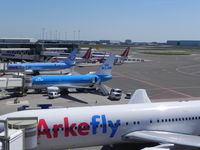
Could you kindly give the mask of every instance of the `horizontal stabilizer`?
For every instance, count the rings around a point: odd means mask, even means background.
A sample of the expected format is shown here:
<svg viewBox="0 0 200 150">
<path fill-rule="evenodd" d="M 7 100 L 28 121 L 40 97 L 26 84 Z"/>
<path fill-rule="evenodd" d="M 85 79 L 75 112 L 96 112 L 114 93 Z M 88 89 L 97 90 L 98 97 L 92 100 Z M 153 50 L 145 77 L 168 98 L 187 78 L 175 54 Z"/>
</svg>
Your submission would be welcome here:
<svg viewBox="0 0 200 150">
<path fill-rule="evenodd" d="M 132 95 L 130 100 L 129 100 L 128 104 L 132 104 L 145 103 L 151 103 L 151 102 L 147 94 L 145 89 L 139 89 L 135 91 L 133 95 Z"/>
<path fill-rule="evenodd" d="M 168 132 L 162 131 L 137 131 L 126 134 L 123 138 L 124 140 L 131 141 L 139 140 L 151 142 L 164 143 L 177 144 L 175 145 L 187 146 L 191 147 L 200 148 L 200 138 L 199 136 L 183 134 L 179 133 Z"/>
</svg>

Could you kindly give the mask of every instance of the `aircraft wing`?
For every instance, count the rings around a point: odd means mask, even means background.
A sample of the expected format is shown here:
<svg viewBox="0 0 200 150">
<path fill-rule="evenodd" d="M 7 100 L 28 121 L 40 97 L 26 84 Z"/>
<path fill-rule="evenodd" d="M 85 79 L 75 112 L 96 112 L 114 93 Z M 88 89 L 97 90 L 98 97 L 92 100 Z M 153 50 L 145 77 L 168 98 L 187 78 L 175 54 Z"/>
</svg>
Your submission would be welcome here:
<svg viewBox="0 0 200 150">
<path fill-rule="evenodd" d="M 178 145 L 191 147 L 200 148 L 200 137 L 198 136 L 184 134 L 178 133 L 169 132 L 161 131 L 134 131 L 136 132 L 132 132 L 127 134 L 122 138 L 125 140 L 131 141 L 138 140 L 146 141 L 150 142 L 167 143 L 174 144 Z"/>
<path fill-rule="evenodd" d="M 93 87 L 85 86 L 78 86 L 70 85 L 66 85 L 60 86 L 62 85 L 56 85 L 58 86 L 54 85 L 57 87 L 62 88 L 78 88 L 87 89 L 91 89 Z"/>
</svg>

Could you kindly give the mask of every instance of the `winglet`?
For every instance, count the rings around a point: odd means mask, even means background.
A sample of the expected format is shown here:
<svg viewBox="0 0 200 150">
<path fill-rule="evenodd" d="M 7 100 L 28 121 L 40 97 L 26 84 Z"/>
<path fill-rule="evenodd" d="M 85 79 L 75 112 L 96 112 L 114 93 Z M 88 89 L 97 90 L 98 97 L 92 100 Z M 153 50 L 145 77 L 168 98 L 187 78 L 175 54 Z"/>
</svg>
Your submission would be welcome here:
<svg viewBox="0 0 200 150">
<path fill-rule="evenodd" d="M 64 60 L 65 63 L 70 65 L 74 65 L 75 63 L 76 53 L 77 55 L 78 50 L 76 47 L 69 55 L 67 59 Z"/>
<path fill-rule="evenodd" d="M 128 104 L 132 104 L 145 103 L 151 103 L 151 102 L 147 94 L 145 89 L 137 89 L 131 97 L 131 98 L 128 103 Z"/>
</svg>

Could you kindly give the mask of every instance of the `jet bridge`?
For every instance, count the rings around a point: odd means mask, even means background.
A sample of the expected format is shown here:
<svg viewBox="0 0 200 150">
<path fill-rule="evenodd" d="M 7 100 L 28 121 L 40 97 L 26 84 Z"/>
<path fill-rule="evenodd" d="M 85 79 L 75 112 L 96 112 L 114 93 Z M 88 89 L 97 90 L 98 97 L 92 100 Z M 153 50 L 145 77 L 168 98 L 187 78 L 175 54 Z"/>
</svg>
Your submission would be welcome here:
<svg viewBox="0 0 200 150">
<path fill-rule="evenodd" d="M 38 118 L 36 117 L 24 117 L 22 118 L 9 118 L 5 120 L 0 120 L 0 125 L 3 125 L 4 132 L 3 130 L 0 134 L 0 150 L 22 150 L 26 149 L 30 150 L 36 148 L 37 146 L 37 130 Z"/>
<path fill-rule="evenodd" d="M 22 87 L 23 83 L 23 82 L 22 78 L 0 78 L 0 88 L 4 88 L 5 89 L 13 87 L 12 88 L 18 87 Z"/>
<path fill-rule="evenodd" d="M 21 92 L 23 88 L 24 83 L 22 82 L 24 82 L 22 78 L 0 78 L 0 96 L 3 96 L 9 94 L 9 91 L 12 89 L 13 92 L 11 93 L 16 93 L 18 92 L 19 94 L 24 92 Z"/>
</svg>

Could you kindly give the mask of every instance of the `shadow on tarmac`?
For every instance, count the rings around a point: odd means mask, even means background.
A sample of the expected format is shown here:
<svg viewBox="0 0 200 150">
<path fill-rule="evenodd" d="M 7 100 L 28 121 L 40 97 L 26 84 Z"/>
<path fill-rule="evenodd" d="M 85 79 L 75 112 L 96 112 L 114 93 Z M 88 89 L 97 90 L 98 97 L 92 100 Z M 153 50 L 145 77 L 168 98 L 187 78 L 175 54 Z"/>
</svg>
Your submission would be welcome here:
<svg viewBox="0 0 200 150">
<path fill-rule="evenodd" d="M 116 144 L 109 146 L 111 145 L 106 145 L 101 148 L 101 150 L 140 150 L 146 147 L 151 147 L 156 146 L 159 144 L 157 143 L 142 143 L 138 144 L 137 142 L 137 144 L 133 143 L 135 144 L 131 143 L 127 143 L 123 144 Z"/>
<path fill-rule="evenodd" d="M 74 101 L 80 103 L 87 104 L 89 103 L 82 100 L 76 98 L 68 95 L 61 95 L 60 97 Z"/>
</svg>

